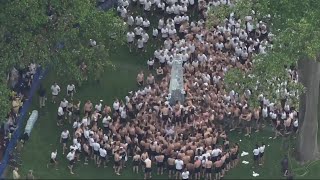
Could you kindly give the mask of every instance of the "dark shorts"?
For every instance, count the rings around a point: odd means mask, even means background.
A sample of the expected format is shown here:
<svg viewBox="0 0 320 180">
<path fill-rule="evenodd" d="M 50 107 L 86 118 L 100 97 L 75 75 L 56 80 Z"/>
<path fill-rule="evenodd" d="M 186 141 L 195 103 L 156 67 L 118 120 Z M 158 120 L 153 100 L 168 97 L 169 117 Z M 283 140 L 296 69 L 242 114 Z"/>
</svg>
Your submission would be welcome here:
<svg viewBox="0 0 320 180">
<path fill-rule="evenodd" d="M 261 158 L 262 157 L 264 156 L 264 155 L 264 152 L 259 154 Z"/>
<path fill-rule="evenodd" d="M 259 155 L 254 155 L 253 157 L 254 161 L 257 161 L 259 159 Z"/>
<path fill-rule="evenodd" d="M 206 168 L 205 171 L 207 174 L 211 173 L 212 172 L 212 168 Z"/>
<path fill-rule="evenodd" d="M 62 143 L 65 144 L 67 143 L 68 138 L 62 138 Z"/>
<path fill-rule="evenodd" d="M 50 162 L 51 164 L 55 163 L 55 159 L 50 158 Z"/>
<path fill-rule="evenodd" d="M 164 162 L 157 162 L 157 167 L 163 167 L 164 166 Z"/>
<path fill-rule="evenodd" d="M 58 115 L 57 114 L 57 119 L 60 120 L 64 119 L 63 118 L 63 114 L 62 116 Z"/>
<path fill-rule="evenodd" d="M 175 170 L 175 166 L 173 165 L 168 165 L 168 170 Z"/>
<path fill-rule="evenodd" d="M 95 156 L 96 155 L 99 155 L 99 151 L 94 151 Z"/>
<path fill-rule="evenodd" d="M 215 169 L 215 173 L 220 173 L 221 171 L 221 167 L 216 167 Z"/>
<path fill-rule="evenodd" d="M 182 172 L 182 169 L 176 169 L 177 172 Z"/>
<path fill-rule="evenodd" d="M 201 169 L 200 167 L 196 168 L 195 168 L 194 172 L 196 173 L 200 173 Z"/>
<path fill-rule="evenodd" d="M 74 164 L 74 160 L 70 160 L 72 161 L 69 161 L 69 165 L 73 165 Z"/>
<path fill-rule="evenodd" d="M 145 173 L 148 173 L 152 171 L 152 169 L 150 168 L 145 168 Z"/>
<path fill-rule="evenodd" d="M 133 163 L 133 166 L 138 166 L 139 165 L 139 161 L 133 161 L 132 165 Z"/>
<path fill-rule="evenodd" d="M 100 158 L 102 161 L 106 161 L 106 156 L 104 157 L 100 156 Z"/>
<path fill-rule="evenodd" d="M 133 41 L 127 43 L 132 44 L 133 44 Z"/>
<path fill-rule="evenodd" d="M 73 94 L 73 91 L 67 91 L 68 96 L 69 95 Z"/>
<path fill-rule="evenodd" d="M 117 168 L 118 167 L 120 166 L 120 161 L 115 161 L 114 164 Z"/>
</svg>

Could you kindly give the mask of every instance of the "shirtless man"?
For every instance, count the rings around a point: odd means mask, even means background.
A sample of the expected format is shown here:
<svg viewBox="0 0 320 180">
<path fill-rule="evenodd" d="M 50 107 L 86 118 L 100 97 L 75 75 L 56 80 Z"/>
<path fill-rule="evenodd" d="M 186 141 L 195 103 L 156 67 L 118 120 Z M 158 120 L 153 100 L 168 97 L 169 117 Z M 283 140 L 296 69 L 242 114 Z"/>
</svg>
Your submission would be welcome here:
<svg viewBox="0 0 320 180">
<path fill-rule="evenodd" d="M 169 180 L 171 178 L 175 169 L 175 159 L 171 157 L 169 157 L 167 161 L 168 165 L 168 174 Z"/>
<path fill-rule="evenodd" d="M 205 163 L 205 178 L 211 180 L 212 178 L 212 166 L 213 164 L 211 160 L 210 159 L 209 157 L 208 159 Z"/>
<path fill-rule="evenodd" d="M 118 149 L 114 154 L 114 169 L 116 174 L 119 175 L 120 175 L 120 170 L 121 168 L 120 163 L 121 159 L 120 152 Z"/>
<path fill-rule="evenodd" d="M 140 85 L 140 87 L 144 85 L 144 74 L 142 70 L 137 76 L 137 80 L 136 78 L 138 85 L 139 87 Z"/>
<path fill-rule="evenodd" d="M 218 159 L 215 163 L 214 161 L 215 173 L 215 180 L 219 180 L 221 177 L 221 171 L 222 169 L 221 168 L 223 164 L 223 162 L 219 157 Z"/>
<path fill-rule="evenodd" d="M 161 109 L 162 118 L 163 122 L 161 122 L 165 124 L 168 123 L 169 115 L 169 108 L 167 104 Z"/>
<path fill-rule="evenodd" d="M 144 179 L 151 179 L 152 176 L 151 175 L 152 170 L 151 165 L 152 167 L 152 162 L 147 155 L 147 158 L 144 160 L 145 164 L 145 170 Z"/>
<path fill-rule="evenodd" d="M 139 154 L 136 152 L 135 151 L 135 155 L 133 157 L 133 164 L 132 162 L 133 166 L 133 172 L 138 174 L 139 173 L 139 169 L 140 159 L 141 158 Z"/>
<path fill-rule="evenodd" d="M 83 148 L 85 156 L 84 165 L 88 165 L 88 159 L 90 155 L 90 149 L 87 143 L 84 143 L 83 146 Z"/>
<path fill-rule="evenodd" d="M 160 155 L 155 156 L 155 159 L 157 163 L 157 175 L 163 174 L 164 164 L 164 155 L 162 154 L 158 154 Z"/>
<path fill-rule="evenodd" d="M 200 180 L 201 175 L 200 171 L 201 173 L 201 160 L 197 157 L 196 156 L 194 166 L 195 172 L 194 170 L 195 175 L 195 179 L 198 180 Z"/>
</svg>

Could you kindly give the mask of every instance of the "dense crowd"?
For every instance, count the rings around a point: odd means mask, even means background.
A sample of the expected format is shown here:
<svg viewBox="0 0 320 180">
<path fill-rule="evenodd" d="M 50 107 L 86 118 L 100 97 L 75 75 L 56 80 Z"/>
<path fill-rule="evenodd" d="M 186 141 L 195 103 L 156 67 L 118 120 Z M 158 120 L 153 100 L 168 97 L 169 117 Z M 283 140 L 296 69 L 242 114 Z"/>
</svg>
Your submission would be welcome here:
<svg viewBox="0 0 320 180">
<path fill-rule="evenodd" d="M 274 138 L 298 129 L 298 112 L 293 108 L 288 100 L 289 92 L 285 89 L 281 91 L 281 102 L 272 102 L 262 94 L 259 97 L 261 107 L 251 107 L 248 103 L 252 90 L 248 90 L 243 94 L 233 91 L 227 92 L 224 83 L 224 77 L 227 71 L 232 68 L 238 68 L 244 71 L 249 71 L 252 66 L 252 57 L 259 53 L 266 54 L 268 49 L 272 49 L 273 34 L 269 32 L 268 24 L 260 20 L 255 24 L 254 16 L 249 15 L 239 20 L 234 12 L 220 24 L 213 27 L 206 27 L 207 10 L 221 4 L 235 5 L 233 1 L 227 0 L 197 1 L 189 0 L 132 0 L 119 0 L 118 13 L 130 25 L 127 37 L 130 52 L 135 45 L 138 50 L 145 51 L 149 38 L 149 31 L 154 38 L 163 38 L 163 46 L 154 52 L 154 56 L 147 61 L 149 70 L 155 70 L 155 76 L 151 73 L 145 76 L 143 70 L 138 74 L 136 80 L 140 89 L 135 92 L 129 92 L 123 101 L 117 98 L 111 106 L 103 104 L 103 100 L 94 105 L 90 100 L 84 102 L 83 109 L 79 107 L 82 102 L 71 100 L 76 87 L 70 83 L 67 88 L 68 98 L 64 98 L 60 103 L 58 109 L 58 126 L 66 122 L 73 123 L 73 129 L 65 129 L 61 134 L 60 140 L 63 145 L 63 151 L 70 163 L 69 168 L 73 175 L 73 164 L 84 156 L 84 165 L 92 159 L 96 165 L 105 167 L 112 162 L 115 174 L 119 175 L 128 162 L 132 161 L 133 171 L 137 173 L 142 167 L 146 179 L 151 178 L 152 166 L 157 165 L 157 174 L 163 174 L 166 169 L 169 178 L 175 177 L 181 179 L 199 179 L 203 176 L 207 179 L 220 179 L 231 169 L 239 163 L 240 145 L 236 142 L 230 142 L 228 136 L 231 131 L 237 131 L 250 137 L 254 130 L 257 132 L 271 125 L 275 133 Z M 172 62 L 176 59 L 183 61 L 185 102 L 178 101 L 174 104 L 170 104 L 168 100 L 169 94 L 170 73 Z M 254 160 L 257 165 L 262 165 L 265 146 L 262 142 L 253 149 Z M 140 6 L 144 11 L 144 15 L 133 17 L 128 10 L 134 6 Z M 55 103 L 61 89 L 56 83 L 51 87 L 52 93 L 52 100 Z M 156 26 L 152 27 L 148 19 L 152 15 L 161 16 Z M 297 81 L 297 74 L 294 67 L 289 67 L 288 73 L 293 81 Z M 57 151 L 51 153 L 50 163 L 56 164 Z M 200 19 L 196 21 L 192 20 L 195 13 L 200 14 Z M 72 141 L 71 146 L 67 147 L 70 138 Z"/>
</svg>

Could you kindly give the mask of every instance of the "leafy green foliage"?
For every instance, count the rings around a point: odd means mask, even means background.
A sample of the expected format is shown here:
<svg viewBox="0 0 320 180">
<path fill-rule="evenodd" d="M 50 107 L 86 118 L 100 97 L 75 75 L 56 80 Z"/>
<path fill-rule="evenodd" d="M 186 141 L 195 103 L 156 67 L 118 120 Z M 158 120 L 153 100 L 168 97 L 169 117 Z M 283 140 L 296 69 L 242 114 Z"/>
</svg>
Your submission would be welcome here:
<svg viewBox="0 0 320 180">
<path fill-rule="evenodd" d="M 301 84 L 290 81 L 286 71 L 285 66 L 296 65 L 298 59 L 305 55 L 315 60 L 320 48 L 320 33 L 319 28 L 320 22 L 319 18 L 320 12 L 318 9 L 320 6 L 320 1 L 314 0 L 307 0 L 303 1 L 297 0 L 283 0 L 279 1 L 273 0 L 238 0 L 234 7 L 223 6 L 210 10 L 209 20 L 213 22 L 221 22 L 232 12 L 243 21 L 245 16 L 249 15 L 253 16 L 255 21 L 259 20 L 263 20 L 268 23 L 270 31 L 275 35 L 272 52 L 270 49 L 267 55 L 258 55 L 253 58 L 253 66 L 252 70 L 246 73 L 235 69 L 228 72 L 225 79 L 227 88 L 237 90 L 241 93 L 248 89 L 256 90 L 261 93 L 272 101 L 278 102 L 279 98 L 279 91 L 282 89 L 281 82 L 287 82 L 285 86 L 289 90 L 290 96 L 290 100 L 294 106 L 298 107 L 298 98 L 300 94 L 305 89 Z M 254 91 L 250 101 L 253 106 L 257 105 L 256 100 L 259 95 Z"/>
<path fill-rule="evenodd" d="M 85 79 L 79 67 L 83 61 L 87 66 L 88 76 L 93 79 L 98 79 L 106 68 L 112 64 L 108 58 L 110 53 L 109 49 L 116 45 L 125 43 L 125 32 L 127 28 L 122 19 L 116 15 L 115 10 L 109 10 L 108 12 L 100 11 L 96 8 L 96 0 L 45 0 L 41 1 L 33 0 L 27 0 L 23 1 L 17 0 L 3 0 L 0 6 L 0 70 L 0 74 L 6 75 L 9 68 L 17 65 L 23 67 L 27 66 L 31 61 L 45 66 L 50 65 L 63 81 L 69 81 L 80 84 Z M 96 40 L 97 46 L 91 47 L 89 43 L 90 39 Z M 0 109 L 3 109 L 1 105 Z"/>
</svg>

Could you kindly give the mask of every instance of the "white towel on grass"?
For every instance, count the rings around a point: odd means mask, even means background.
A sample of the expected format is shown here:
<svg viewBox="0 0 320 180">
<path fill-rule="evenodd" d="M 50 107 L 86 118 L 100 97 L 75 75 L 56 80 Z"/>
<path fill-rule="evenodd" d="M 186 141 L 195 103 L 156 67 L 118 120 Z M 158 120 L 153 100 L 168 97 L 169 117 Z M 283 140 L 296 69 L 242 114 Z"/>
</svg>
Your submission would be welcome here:
<svg viewBox="0 0 320 180">
<path fill-rule="evenodd" d="M 249 162 L 247 161 L 242 161 L 243 164 L 249 164 Z"/>
<path fill-rule="evenodd" d="M 244 151 L 241 153 L 241 157 L 246 156 L 250 153 Z"/>
<path fill-rule="evenodd" d="M 253 171 L 252 176 L 254 177 L 258 177 L 259 175 L 259 174 Z"/>
</svg>

